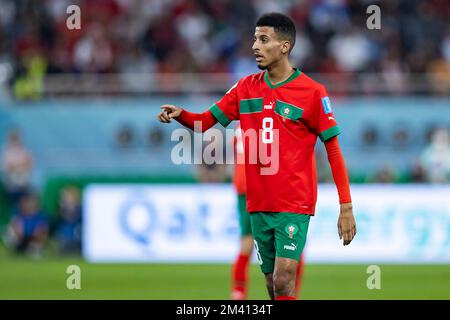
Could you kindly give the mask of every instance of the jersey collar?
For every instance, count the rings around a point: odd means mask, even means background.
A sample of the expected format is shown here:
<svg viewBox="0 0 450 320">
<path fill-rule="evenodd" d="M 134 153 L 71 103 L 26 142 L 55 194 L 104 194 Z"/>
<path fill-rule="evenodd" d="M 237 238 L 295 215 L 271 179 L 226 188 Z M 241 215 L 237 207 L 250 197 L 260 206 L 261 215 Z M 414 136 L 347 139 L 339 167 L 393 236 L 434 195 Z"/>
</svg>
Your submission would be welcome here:
<svg viewBox="0 0 450 320">
<path fill-rule="evenodd" d="M 293 69 L 295 70 L 294 72 L 289 78 L 275 85 L 273 85 L 270 81 L 268 77 L 268 73 L 267 70 L 264 74 L 264 80 L 268 86 L 272 89 L 278 88 L 279 87 L 297 78 L 301 73 L 301 71 L 296 68 Z"/>
</svg>

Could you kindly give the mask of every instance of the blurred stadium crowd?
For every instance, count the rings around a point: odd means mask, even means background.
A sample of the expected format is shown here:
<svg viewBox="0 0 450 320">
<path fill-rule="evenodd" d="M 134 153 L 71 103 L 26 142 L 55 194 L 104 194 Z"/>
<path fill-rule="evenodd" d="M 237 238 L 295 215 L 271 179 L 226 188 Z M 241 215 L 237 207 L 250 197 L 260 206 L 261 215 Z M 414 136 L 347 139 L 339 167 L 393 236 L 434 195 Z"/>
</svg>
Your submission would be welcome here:
<svg viewBox="0 0 450 320">
<path fill-rule="evenodd" d="M 233 81 L 244 75 L 255 72 L 254 60 L 250 49 L 256 16 L 268 11 L 280 11 L 291 15 L 298 29 L 297 42 L 291 61 L 307 73 L 332 74 L 338 81 L 330 81 L 331 90 L 350 93 L 353 86 L 358 86 L 357 94 L 377 92 L 382 84 L 383 94 L 416 93 L 448 94 L 450 86 L 450 3 L 444 0 L 405 0 L 383 1 L 349 0 L 285 1 L 191 0 L 47 0 L 43 1 L 21 0 L 0 0 L 0 81 L 8 82 L 17 98 L 26 98 L 31 86 L 39 93 L 40 81 L 45 74 L 144 74 L 149 77 L 156 77 L 160 74 L 201 73 L 229 74 Z M 366 28 L 367 6 L 377 4 L 381 9 L 382 32 Z M 81 30 L 68 30 L 66 7 L 76 3 L 81 7 L 82 21 Z M 123 76 L 118 80 L 124 88 L 146 90 L 135 77 Z M 359 77 L 362 73 L 379 75 Z M 162 85 L 157 81 L 152 85 Z"/>
<path fill-rule="evenodd" d="M 6 197 L 7 219 L 8 223 L 5 230 L 1 230 L 3 243 L 15 253 L 26 253 L 36 258 L 40 258 L 50 234 L 56 241 L 57 250 L 62 254 L 71 253 L 79 253 L 81 249 L 81 199 L 80 190 L 74 186 L 67 186 L 61 190 L 58 205 L 57 214 L 52 216 L 44 213 L 40 201 L 40 196 L 38 192 L 34 191 L 30 178 L 33 167 L 33 157 L 30 151 L 25 148 L 18 132 L 12 131 L 9 136 L 1 156 L 3 176 L 2 181 L 5 189 Z"/>
</svg>

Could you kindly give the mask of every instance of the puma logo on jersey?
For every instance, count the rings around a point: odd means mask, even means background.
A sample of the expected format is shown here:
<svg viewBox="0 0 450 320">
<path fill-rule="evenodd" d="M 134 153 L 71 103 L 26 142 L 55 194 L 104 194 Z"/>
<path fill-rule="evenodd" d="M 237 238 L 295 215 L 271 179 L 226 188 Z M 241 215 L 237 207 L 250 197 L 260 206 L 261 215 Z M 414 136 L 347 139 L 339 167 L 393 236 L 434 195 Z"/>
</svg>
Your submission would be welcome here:
<svg viewBox="0 0 450 320">
<path fill-rule="evenodd" d="M 328 119 L 330 120 L 334 120 L 334 117 L 329 116 Z"/>
</svg>

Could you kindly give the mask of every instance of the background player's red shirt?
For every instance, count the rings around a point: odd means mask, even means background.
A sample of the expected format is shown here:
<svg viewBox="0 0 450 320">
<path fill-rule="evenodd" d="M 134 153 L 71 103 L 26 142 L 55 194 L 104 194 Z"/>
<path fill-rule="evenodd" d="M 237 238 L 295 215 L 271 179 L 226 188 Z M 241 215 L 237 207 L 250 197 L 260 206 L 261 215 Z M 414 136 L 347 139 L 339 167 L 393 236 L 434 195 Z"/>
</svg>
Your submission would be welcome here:
<svg viewBox="0 0 450 320">
<path fill-rule="evenodd" d="M 276 85 L 271 84 L 265 71 L 242 79 L 228 91 L 224 97 L 210 108 L 211 113 L 223 126 L 227 126 L 232 120 L 240 120 L 243 136 L 246 161 L 245 168 L 247 192 L 247 212 L 264 211 L 304 213 L 314 215 L 317 194 L 317 181 L 314 152 L 317 135 L 323 142 L 340 133 L 333 115 L 329 98 L 324 87 L 296 69 L 289 79 Z M 255 146 L 258 154 L 260 149 L 268 148 L 270 153 L 276 153 L 276 142 L 279 142 L 279 157 L 278 162 L 274 160 L 269 164 L 265 164 L 261 157 L 255 164 L 251 157 L 255 155 Z M 249 143 L 250 131 L 257 132 L 257 142 Z M 262 174 L 262 170 L 270 168 L 279 168 L 272 174 Z"/>
<path fill-rule="evenodd" d="M 234 142 L 235 161 L 233 177 L 233 181 L 237 194 L 246 194 L 245 163 L 244 145 L 242 139 L 242 131 L 240 125 L 238 124 L 235 129 Z"/>
</svg>

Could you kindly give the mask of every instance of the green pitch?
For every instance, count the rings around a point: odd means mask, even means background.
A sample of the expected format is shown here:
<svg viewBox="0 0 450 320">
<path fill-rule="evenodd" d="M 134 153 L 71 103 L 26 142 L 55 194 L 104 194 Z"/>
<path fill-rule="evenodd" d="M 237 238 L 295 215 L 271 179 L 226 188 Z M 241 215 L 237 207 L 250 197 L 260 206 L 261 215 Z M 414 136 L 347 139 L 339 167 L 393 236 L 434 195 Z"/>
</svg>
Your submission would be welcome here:
<svg viewBox="0 0 450 320">
<path fill-rule="evenodd" d="M 55 258 L 36 261 L 25 258 L 10 257 L 0 254 L 0 299 L 175 299 L 179 300 L 192 299 L 229 299 L 229 284 L 230 266 L 223 264 L 184 264 L 178 265 L 170 264 L 89 264 L 78 258 Z M 369 275 L 366 273 L 367 265 L 324 265 L 310 264 L 306 266 L 302 294 L 302 299 L 450 299 L 450 265 L 381 265 L 381 290 L 367 290 L 366 282 Z M 257 265 L 251 265 L 251 278 L 249 299 L 267 299 L 263 277 Z M 69 275 L 65 271 L 69 265 L 78 265 L 81 269 L 81 290 L 68 290 L 65 285 Z"/>
</svg>

